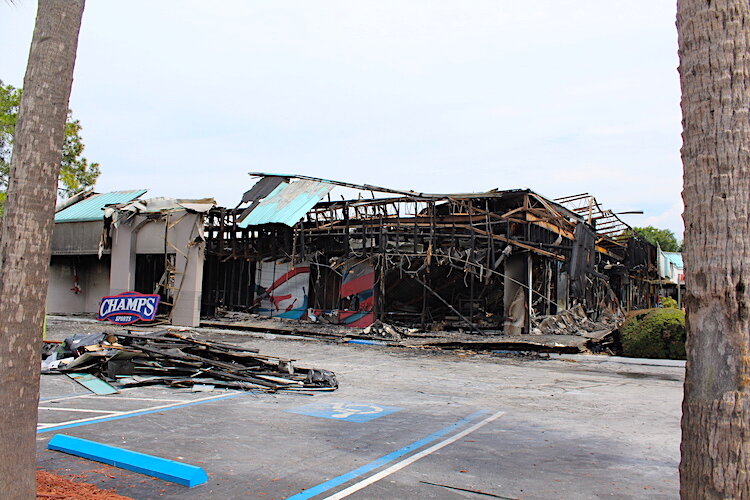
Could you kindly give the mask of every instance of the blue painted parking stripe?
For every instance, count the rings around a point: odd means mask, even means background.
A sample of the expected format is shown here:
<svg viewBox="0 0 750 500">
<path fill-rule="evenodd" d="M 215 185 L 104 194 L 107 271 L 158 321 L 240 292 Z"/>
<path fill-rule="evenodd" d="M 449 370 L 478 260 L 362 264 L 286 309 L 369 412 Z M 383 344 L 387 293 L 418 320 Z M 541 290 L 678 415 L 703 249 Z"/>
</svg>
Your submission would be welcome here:
<svg viewBox="0 0 750 500">
<path fill-rule="evenodd" d="M 488 413 L 488 410 L 480 410 L 452 424 L 406 446 L 381 457 L 367 464 L 353 470 L 305 490 L 299 493 L 287 498 L 287 500 L 306 500 L 327 491 L 397 459 L 407 454 L 412 451 L 422 447 L 471 422 Z"/>
<path fill-rule="evenodd" d="M 387 343 L 386 342 L 378 341 L 367 340 L 353 339 L 355 340 L 351 340 L 345 341 L 348 343 L 366 345 L 387 345 Z"/>
<path fill-rule="evenodd" d="M 161 408 L 140 411 L 123 415 L 119 415 L 99 418 L 82 422 L 75 422 L 37 430 L 37 434 L 61 430 L 63 429 L 110 421 L 139 416 L 149 414 L 162 412 L 208 403 L 216 401 L 220 401 L 237 397 L 246 394 L 244 391 L 243 393 L 237 393 L 211 399 L 196 401 L 178 405 Z"/>
</svg>

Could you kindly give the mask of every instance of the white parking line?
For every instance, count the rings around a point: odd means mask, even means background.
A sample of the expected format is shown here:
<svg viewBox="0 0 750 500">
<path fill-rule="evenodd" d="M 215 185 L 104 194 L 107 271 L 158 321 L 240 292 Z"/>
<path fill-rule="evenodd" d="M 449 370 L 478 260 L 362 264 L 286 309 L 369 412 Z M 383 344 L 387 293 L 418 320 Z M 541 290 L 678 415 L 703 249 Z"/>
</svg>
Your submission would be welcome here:
<svg viewBox="0 0 750 500">
<path fill-rule="evenodd" d="M 446 439 L 387 468 L 378 473 L 373 475 L 342 490 L 335 494 L 325 498 L 324 500 L 338 500 L 346 497 L 374 483 L 428 455 L 458 440 L 502 416 L 506 412 L 500 411 L 472 426 Z"/>
<path fill-rule="evenodd" d="M 191 400 L 189 399 L 176 399 L 156 398 L 152 398 L 136 397 L 128 396 L 123 398 L 119 398 L 119 400 L 125 399 L 126 400 L 150 401 L 165 402 L 186 402 Z M 87 399 L 94 399 L 98 398 L 107 399 L 118 399 L 113 397 L 110 395 L 85 395 L 84 397 Z"/>
<path fill-rule="evenodd" d="M 72 395 L 40 400 L 41 403 L 47 403 L 67 400 L 84 398 L 85 399 L 95 399 L 100 398 L 105 399 L 116 400 L 119 398 L 115 395 L 98 395 L 91 393 L 84 393 L 82 394 Z M 128 396 L 120 399 L 149 401 L 168 402 L 179 402 L 190 401 L 190 399 L 151 398 Z M 137 389 L 139 388 L 136 387 L 120 389 L 120 393 L 123 393 Z"/>
<path fill-rule="evenodd" d="M 230 391 L 219 394 L 203 398 L 181 401 L 181 402 L 142 408 L 130 411 L 120 412 L 112 417 L 120 417 L 133 414 L 171 408 L 215 399 L 222 399 L 234 393 L 240 394 L 240 391 Z M 39 424 L 38 426 L 38 430 L 54 427 L 74 424 L 78 424 L 90 421 L 95 421 L 103 418 L 101 417 L 90 417 L 62 422 Z"/>
<path fill-rule="evenodd" d="M 69 411 L 78 412 L 100 413 L 111 414 L 123 413 L 119 411 L 103 410 L 94 409 L 76 408 L 52 407 L 40 407 L 37 409 L 42 410 Z"/>
<path fill-rule="evenodd" d="M 89 398 L 93 396 L 100 397 L 92 393 L 85 393 L 76 395 L 68 396 L 64 396 L 57 398 L 46 399 L 42 402 L 47 403 L 55 401 L 61 401 L 70 399 L 85 398 Z M 137 389 L 135 388 L 126 388 L 124 389 L 120 389 L 120 393 Z M 103 396 L 107 397 L 111 398 L 111 396 Z"/>
</svg>

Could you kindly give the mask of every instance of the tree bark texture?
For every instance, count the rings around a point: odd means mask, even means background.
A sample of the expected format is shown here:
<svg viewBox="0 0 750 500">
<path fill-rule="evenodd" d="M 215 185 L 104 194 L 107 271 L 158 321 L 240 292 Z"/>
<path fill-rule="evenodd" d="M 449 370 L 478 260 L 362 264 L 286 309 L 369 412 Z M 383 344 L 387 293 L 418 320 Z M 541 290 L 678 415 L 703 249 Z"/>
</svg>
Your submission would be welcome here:
<svg viewBox="0 0 750 500">
<path fill-rule="evenodd" d="M 687 364 L 683 407 L 680 475 L 681 495 L 684 499 L 750 498 L 750 318 L 748 290 L 750 286 L 750 127 L 750 8 L 748 0 L 678 0 L 677 20 L 680 62 L 679 70 L 682 90 L 683 136 L 685 251 L 687 295 Z"/>
<path fill-rule="evenodd" d="M 40 362 L 40 345 L 45 309 L 53 218 L 66 119 L 84 0 L 39 0 L 36 20 L 23 87 L 23 92 L 15 136 L 0 250 L 0 493 L 3 499 L 35 499 L 36 431 Z"/>
</svg>

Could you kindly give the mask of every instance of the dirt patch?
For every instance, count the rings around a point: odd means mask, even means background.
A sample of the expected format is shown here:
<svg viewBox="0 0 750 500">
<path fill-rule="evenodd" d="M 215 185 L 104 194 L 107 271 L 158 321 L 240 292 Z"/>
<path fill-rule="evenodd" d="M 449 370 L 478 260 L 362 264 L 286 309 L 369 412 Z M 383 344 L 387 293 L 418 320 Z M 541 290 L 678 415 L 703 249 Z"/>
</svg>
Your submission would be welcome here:
<svg viewBox="0 0 750 500">
<path fill-rule="evenodd" d="M 44 471 L 36 471 L 37 491 L 37 499 L 52 500 L 131 500 L 130 497 L 126 497 L 115 493 L 111 490 L 104 490 L 96 486 L 91 484 L 73 481 L 67 478 Z"/>
</svg>

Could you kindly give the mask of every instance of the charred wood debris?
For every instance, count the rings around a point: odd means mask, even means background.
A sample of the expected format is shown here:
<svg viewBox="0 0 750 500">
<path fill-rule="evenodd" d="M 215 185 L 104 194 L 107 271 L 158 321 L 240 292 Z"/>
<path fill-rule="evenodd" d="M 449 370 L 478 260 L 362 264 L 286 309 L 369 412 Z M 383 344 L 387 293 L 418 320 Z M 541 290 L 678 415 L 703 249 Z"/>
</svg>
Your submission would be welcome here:
<svg viewBox="0 0 750 500">
<path fill-rule="evenodd" d="M 257 349 L 195 338 L 186 332 L 165 330 L 144 333 L 127 330 L 128 332 L 84 334 L 73 335 L 62 342 L 43 342 L 41 373 L 87 373 L 121 387 L 161 384 L 173 387 L 201 389 L 218 387 L 242 390 L 257 390 L 266 392 L 289 391 L 306 392 L 335 390 L 338 386 L 335 374 L 328 370 L 295 366 L 294 360 L 260 354 Z"/>
<path fill-rule="evenodd" d="M 580 306 L 559 315 L 534 318 L 535 333 L 514 335 L 486 331 L 479 335 L 459 329 L 452 331 L 427 331 L 406 326 L 384 323 L 378 320 L 368 327 L 358 329 L 332 324 L 323 324 L 309 320 L 291 320 L 262 317 L 256 314 L 227 311 L 221 313 L 221 317 L 206 319 L 200 323 L 204 327 L 262 333 L 280 336 L 299 336 L 319 339 L 327 342 L 375 345 L 397 348 L 483 352 L 508 354 L 513 350 L 525 356 L 534 353 L 598 353 L 615 354 L 619 352 L 618 319 L 613 316 L 595 322 L 588 319 Z"/>
<path fill-rule="evenodd" d="M 522 345 L 534 350 L 566 352 L 617 352 L 617 329 L 626 311 L 654 306 L 656 294 L 656 248 L 636 236 L 614 211 L 603 209 L 595 198 L 587 193 L 551 200 L 527 189 L 461 194 L 430 194 L 322 180 L 318 181 L 370 192 L 371 198 L 321 200 L 291 227 L 280 223 L 244 226 L 240 223 L 263 198 L 253 198 L 253 193 L 270 191 L 281 183 L 311 177 L 256 174 L 262 178 L 243 200 L 250 205 L 233 209 L 215 208 L 206 215 L 206 269 L 203 292 L 202 325 L 327 337 L 383 339 L 393 343 L 491 349 Z M 342 268 L 353 261 L 368 263 L 374 274 L 373 326 L 356 331 L 336 330 L 329 323 L 339 323 L 336 313 L 308 315 L 288 325 L 252 317 L 258 302 L 254 280 L 256 265 L 274 261 L 310 263 L 309 306 L 313 311 L 338 311 L 358 308 L 339 295 Z M 232 319 L 234 313 L 246 313 L 245 320 Z M 249 276 L 250 283 L 233 279 L 237 276 Z M 375 192 L 389 193 L 389 197 L 377 198 Z M 326 329 L 318 329 L 314 323 L 326 323 Z"/>
</svg>

